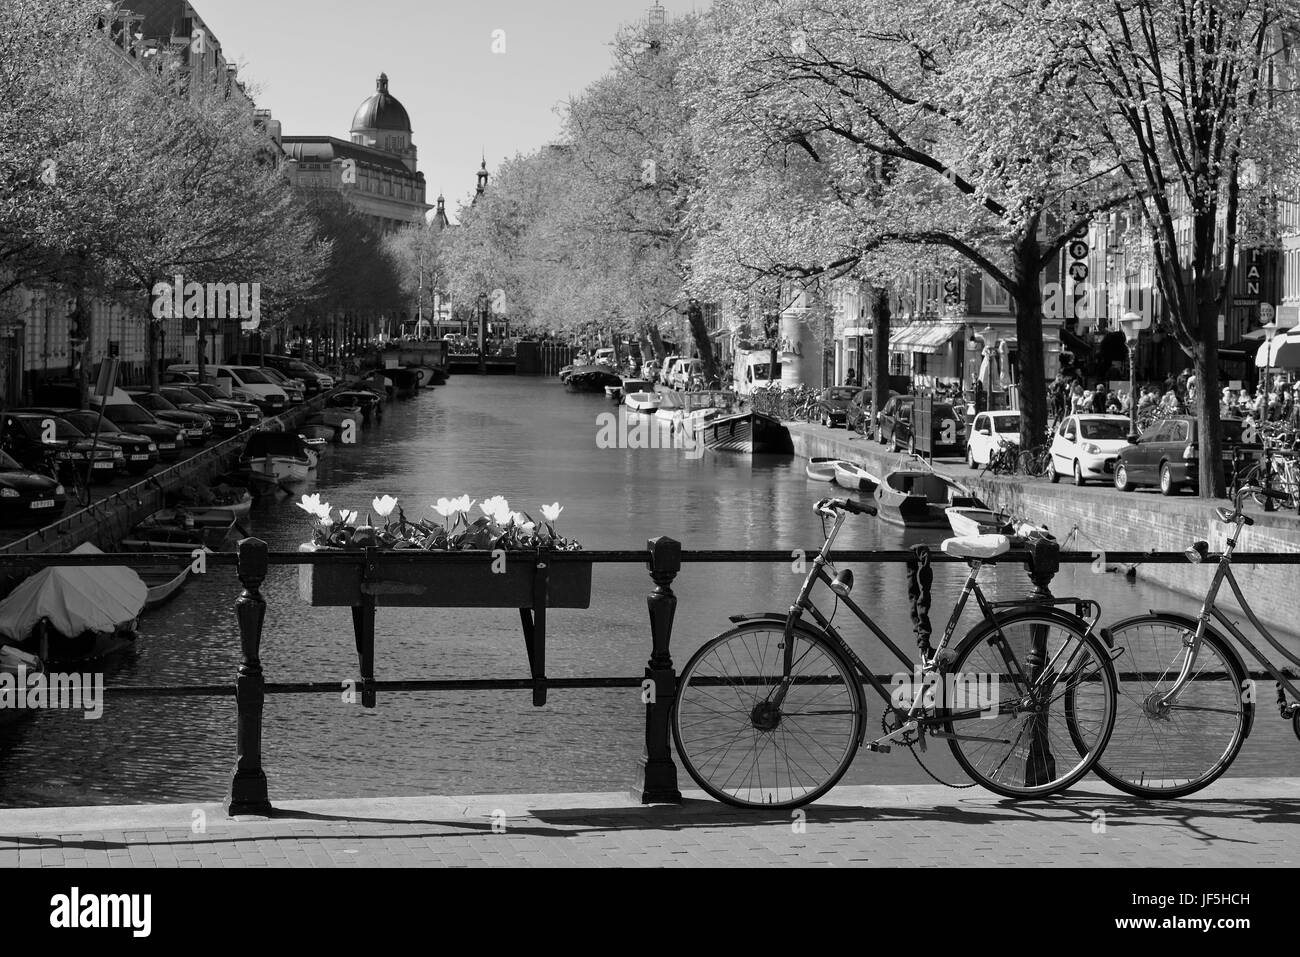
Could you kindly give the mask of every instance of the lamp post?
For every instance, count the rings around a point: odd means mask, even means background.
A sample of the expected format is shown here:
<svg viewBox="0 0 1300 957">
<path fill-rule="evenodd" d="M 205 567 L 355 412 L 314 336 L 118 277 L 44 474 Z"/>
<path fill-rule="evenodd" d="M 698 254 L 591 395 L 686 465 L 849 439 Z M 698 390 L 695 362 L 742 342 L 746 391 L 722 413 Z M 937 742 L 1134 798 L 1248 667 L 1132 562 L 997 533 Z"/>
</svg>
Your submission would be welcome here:
<svg viewBox="0 0 1300 957">
<path fill-rule="evenodd" d="M 1270 391 L 1271 393 L 1272 345 L 1277 329 L 1276 321 L 1272 320 L 1261 327 L 1264 333 L 1267 361 L 1264 372 L 1264 380 L 1259 424 L 1262 443 L 1265 445 L 1263 460 L 1263 481 L 1265 490 L 1271 489 L 1271 456 L 1267 447 L 1268 439 L 1262 428 L 1268 416 Z M 1275 510 L 1273 499 L 1266 495 L 1263 502 L 1263 511 L 1270 512 Z"/>
<path fill-rule="evenodd" d="M 1134 441 L 1138 435 L 1137 420 L 1136 374 L 1135 358 L 1139 332 L 1142 317 L 1134 311 L 1127 311 L 1120 317 L 1119 322 L 1125 338 L 1128 352 L 1129 375 L 1130 431 L 1128 438 L 1130 442 Z"/>
<path fill-rule="evenodd" d="M 992 411 L 993 407 L 992 398 L 994 371 L 994 357 L 996 353 L 998 339 L 997 332 L 991 325 L 987 325 L 980 335 L 983 345 L 982 353 L 988 368 L 988 383 L 984 397 L 984 411 Z"/>
</svg>

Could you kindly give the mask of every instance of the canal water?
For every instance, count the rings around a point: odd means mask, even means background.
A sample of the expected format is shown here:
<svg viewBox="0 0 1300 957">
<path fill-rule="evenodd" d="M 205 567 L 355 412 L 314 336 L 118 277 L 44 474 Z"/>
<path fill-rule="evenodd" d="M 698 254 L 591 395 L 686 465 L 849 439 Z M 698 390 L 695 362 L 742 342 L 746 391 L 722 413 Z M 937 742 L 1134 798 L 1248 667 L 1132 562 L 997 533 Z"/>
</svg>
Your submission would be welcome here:
<svg viewBox="0 0 1300 957">
<path fill-rule="evenodd" d="M 598 449 L 599 415 L 613 408 L 603 396 L 567 394 L 554 379 L 456 376 L 446 385 L 396 404 L 351 447 L 331 447 L 304 492 L 317 492 L 334 505 L 364 509 L 377 494 L 396 495 L 409 514 L 422 514 L 438 497 L 504 495 L 514 508 L 540 516 L 540 505 L 558 501 L 565 507 L 558 528 L 593 549 L 643 548 L 648 537 L 671 535 L 688 548 L 811 549 L 820 545 L 821 524 L 810 506 L 835 488 L 806 479 L 802 460 L 713 454 L 693 458 L 676 449 Z M 644 711 L 639 690 L 552 690 L 546 707 L 533 708 L 529 691 L 381 693 L 375 711 L 344 702 L 342 693 L 267 696 L 263 758 L 272 799 L 397 795 L 624 790 L 631 784 L 642 747 Z M 110 697 L 100 720 L 84 720 L 79 713 L 45 712 L 0 730 L 0 807 L 220 800 L 228 789 L 234 758 L 234 697 Z M 377 622 L 376 673 L 380 679 L 527 677 L 527 663 L 516 610 L 380 609 Z M 136 648 L 106 671 L 109 686 L 232 683 L 241 657 L 232 603 L 239 590 L 231 569 L 216 569 L 144 621 Z M 591 608 L 552 611 L 549 624 L 548 673 L 552 676 L 640 676 L 650 650 L 646 597 L 652 586 L 641 566 L 595 566 Z M 268 604 L 262 659 L 267 681 L 345 681 L 357 674 L 348 610 L 311 608 L 298 597 L 297 568 L 276 567 L 263 587 Z M 703 641 L 728 627 L 729 613 L 787 608 L 801 580 L 789 564 L 685 565 L 674 586 L 679 599 L 672 650 L 679 668 Z M 1151 586 L 1080 566 L 1063 568 L 1053 591 L 1097 597 L 1108 621 L 1154 607 L 1192 608 L 1191 602 Z M 905 649 L 913 648 L 903 565 L 856 567 L 855 597 Z M 1300 775 L 1300 744 L 1270 706 L 1263 707 L 1232 775 Z M 248 529 L 277 549 L 293 549 L 309 535 L 307 515 L 287 501 L 255 507 Z M 860 753 L 846 783 L 911 783 L 931 780 L 905 750 L 888 755 Z M 907 533 L 869 517 L 851 518 L 838 542 L 845 548 L 895 548 L 943 538 L 939 531 Z M 932 617 L 938 631 L 949 611 L 965 567 L 936 565 Z M 836 619 L 867 663 L 880 673 L 899 670 L 845 611 Z M 1028 588 L 1022 568 L 987 570 L 992 596 L 1014 597 Z M 964 781 L 944 747 L 932 747 L 925 761 L 940 779 Z M 872 701 L 869 728 L 879 727 L 880 708 Z"/>
</svg>

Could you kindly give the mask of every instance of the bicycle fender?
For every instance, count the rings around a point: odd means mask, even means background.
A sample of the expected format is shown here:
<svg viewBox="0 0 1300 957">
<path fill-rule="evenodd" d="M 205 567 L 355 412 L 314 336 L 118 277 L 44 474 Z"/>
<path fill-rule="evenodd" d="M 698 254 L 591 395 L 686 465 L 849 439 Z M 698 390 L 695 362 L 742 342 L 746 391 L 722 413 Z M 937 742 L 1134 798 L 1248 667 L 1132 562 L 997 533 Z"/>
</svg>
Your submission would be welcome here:
<svg viewBox="0 0 1300 957">
<path fill-rule="evenodd" d="M 1112 630 L 1157 618 L 1176 623 L 1194 632 L 1199 622 L 1195 616 L 1180 612 L 1161 610 L 1153 610 L 1147 614 L 1129 617 L 1100 630 L 1109 647 L 1113 647 L 1113 640 L 1110 634 Z M 1242 674 L 1250 676 L 1244 660 L 1234 644 L 1215 628 L 1212 622 L 1207 622 L 1206 631 L 1217 637 Z M 1243 710 L 1245 714 L 1245 727 L 1243 733 L 1243 741 L 1248 737 L 1252 728 L 1255 708 L 1254 702 L 1245 702 Z"/>
</svg>

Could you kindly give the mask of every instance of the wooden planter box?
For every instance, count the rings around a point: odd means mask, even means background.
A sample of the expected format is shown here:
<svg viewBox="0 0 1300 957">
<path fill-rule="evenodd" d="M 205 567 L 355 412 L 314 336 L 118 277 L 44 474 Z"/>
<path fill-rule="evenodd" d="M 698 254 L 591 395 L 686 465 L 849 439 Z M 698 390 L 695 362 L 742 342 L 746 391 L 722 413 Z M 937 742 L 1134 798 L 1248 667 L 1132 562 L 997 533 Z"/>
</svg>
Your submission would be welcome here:
<svg viewBox="0 0 1300 957">
<path fill-rule="evenodd" d="M 363 684 L 362 705 L 375 707 L 373 676 L 375 608 L 380 607 L 466 607 L 519 609 L 532 678 L 534 705 L 546 703 L 545 646 L 547 608 L 589 608 L 592 579 L 591 562 L 551 561 L 547 552 L 506 552 L 504 571 L 494 572 L 491 554 L 469 560 L 423 563 L 411 562 L 401 556 L 412 554 L 374 551 L 365 554 L 366 561 L 348 565 L 300 565 L 299 590 L 303 600 L 316 607 L 351 607 L 355 638 Z M 303 545 L 301 552 L 317 551 L 313 545 Z"/>
<path fill-rule="evenodd" d="M 484 556 L 482 563 L 415 564 L 401 561 L 386 561 L 382 552 L 365 575 L 363 566 L 300 566 L 300 597 L 316 607 L 361 607 L 369 594 L 377 607 L 437 607 L 534 608 L 538 555 L 530 552 L 506 552 L 505 572 L 493 573 L 491 556 Z M 587 562 L 549 562 L 544 552 L 539 559 L 546 564 L 544 599 L 546 608 L 589 608 L 593 567 Z"/>
</svg>

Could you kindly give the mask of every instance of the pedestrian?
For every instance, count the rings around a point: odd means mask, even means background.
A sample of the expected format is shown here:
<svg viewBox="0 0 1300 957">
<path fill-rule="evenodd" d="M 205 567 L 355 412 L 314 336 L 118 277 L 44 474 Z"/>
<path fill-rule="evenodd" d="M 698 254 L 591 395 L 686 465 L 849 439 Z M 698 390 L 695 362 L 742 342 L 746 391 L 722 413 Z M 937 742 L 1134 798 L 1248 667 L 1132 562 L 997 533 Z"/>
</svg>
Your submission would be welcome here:
<svg viewBox="0 0 1300 957">
<path fill-rule="evenodd" d="M 1091 398 L 1090 411 L 1095 414 L 1105 414 L 1107 410 L 1108 398 L 1107 390 L 1104 383 L 1098 383 Z"/>
<path fill-rule="evenodd" d="M 853 387 L 857 385 L 857 374 L 855 369 L 849 368 L 845 377 L 845 386 Z"/>
</svg>

